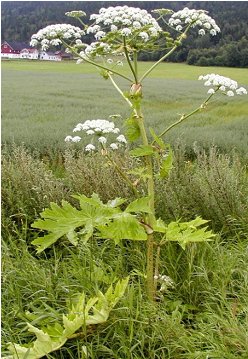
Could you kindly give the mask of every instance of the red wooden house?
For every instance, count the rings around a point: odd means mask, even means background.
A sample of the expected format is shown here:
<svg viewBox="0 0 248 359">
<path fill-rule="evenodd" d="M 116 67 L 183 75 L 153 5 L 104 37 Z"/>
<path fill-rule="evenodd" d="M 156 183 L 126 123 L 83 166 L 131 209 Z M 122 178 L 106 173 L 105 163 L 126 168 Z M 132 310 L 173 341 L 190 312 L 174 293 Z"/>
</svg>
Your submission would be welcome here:
<svg viewBox="0 0 248 359">
<path fill-rule="evenodd" d="M 9 42 L 5 41 L 1 44 L 1 56 L 3 57 L 16 58 L 20 58 L 20 52 L 25 48 L 30 48 L 30 46 L 25 43 L 13 41 Z"/>
</svg>

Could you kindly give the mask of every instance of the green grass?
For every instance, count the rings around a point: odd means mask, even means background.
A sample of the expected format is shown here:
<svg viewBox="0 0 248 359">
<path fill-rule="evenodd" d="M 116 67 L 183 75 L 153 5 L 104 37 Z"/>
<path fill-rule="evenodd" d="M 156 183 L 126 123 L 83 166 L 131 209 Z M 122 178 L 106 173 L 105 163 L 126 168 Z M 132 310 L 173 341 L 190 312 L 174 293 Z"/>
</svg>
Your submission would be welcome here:
<svg viewBox="0 0 248 359">
<path fill-rule="evenodd" d="M 129 116 L 129 110 L 122 98 L 117 94 L 111 83 L 100 78 L 95 69 L 87 64 L 76 65 L 72 62 L 51 63 L 53 62 L 3 61 L 2 66 L 2 140 L 9 142 L 24 143 L 31 147 L 39 149 L 43 152 L 49 147 L 64 148 L 64 139 L 66 135 L 71 134 L 75 125 L 87 119 L 100 118 L 106 118 L 110 115 L 118 113 L 122 115 L 124 119 Z M 200 74 L 215 72 L 236 79 L 242 85 L 248 84 L 248 75 L 246 70 L 229 68 L 205 68 L 195 67 L 179 64 L 163 63 L 153 72 L 151 77 L 145 80 L 143 88 L 144 96 L 144 112 L 148 126 L 153 126 L 158 133 L 178 118 L 180 113 L 187 113 L 198 107 L 202 100 L 206 98 L 206 89 L 197 79 Z M 169 142 L 173 142 L 180 137 L 190 148 L 196 141 L 207 147 L 213 143 L 218 145 L 226 151 L 235 148 L 246 157 L 246 140 L 245 135 L 248 131 L 247 119 L 248 105 L 245 97 L 228 98 L 220 96 L 209 105 L 207 109 L 170 133 L 167 138 Z M 119 82 L 122 89 L 128 91 L 129 85 L 122 80 Z M 141 63 L 141 74 L 148 67 L 149 63 Z"/>
</svg>

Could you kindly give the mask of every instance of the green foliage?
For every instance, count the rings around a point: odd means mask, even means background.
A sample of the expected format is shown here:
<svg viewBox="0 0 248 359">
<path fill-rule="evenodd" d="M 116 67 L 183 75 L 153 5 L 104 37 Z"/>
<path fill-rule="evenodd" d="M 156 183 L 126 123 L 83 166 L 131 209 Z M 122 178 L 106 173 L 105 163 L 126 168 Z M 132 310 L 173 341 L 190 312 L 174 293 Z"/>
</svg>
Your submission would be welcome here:
<svg viewBox="0 0 248 359">
<path fill-rule="evenodd" d="M 137 120 L 137 118 L 133 115 L 125 121 L 125 125 L 126 129 L 125 133 L 127 137 L 130 142 L 134 142 L 136 140 L 140 137 L 140 129 Z"/>
<path fill-rule="evenodd" d="M 117 245 L 121 239 L 140 240 L 146 240 L 147 238 L 145 231 L 135 216 L 129 213 L 137 210 L 140 212 L 149 212 L 149 207 L 147 203 L 148 199 L 145 198 L 131 202 L 124 213 L 118 207 L 126 201 L 119 197 L 104 204 L 100 199 L 98 195 L 94 194 L 89 198 L 84 195 L 73 195 L 80 202 L 80 210 L 78 210 L 66 201 L 62 201 L 61 207 L 55 203 L 51 203 L 51 208 L 44 210 L 41 214 L 42 219 L 35 221 L 31 227 L 52 232 L 44 236 L 36 239 L 31 243 L 36 246 L 38 254 L 49 247 L 62 237 L 66 235 L 68 240 L 74 245 L 78 244 L 79 237 L 86 241 L 93 236 L 94 232 L 101 238 L 109 238 L 114 240 Z M 82 229 L 76 232 L 76 229 Z"/>
<path fill-rule="evenodd" d="M 76 302 L 69 311 L 67 315 L 63 315 L 63 325 L 58 323 L 39 329 L 28 323 L 27 323 L 29 332 L 34 333 L 37 339 L 27 347 L 11 343 L 8 348 L 12 355 L 4 357 L 7 359 L 25 359 L 23 358 L 37 359 L 61 348 L 66 342 L 72 336 L 81 328 L 106 322 L 111 311 L 122 297 L 123 296 L 127 286 L 129 278 L 127 278 L 118 282 L 115 286 L 115 288 L 111 285 L 105 294 L 99 291 L 97 296 L 89 299 L 86 303 L 86 298 L 84 293 L 79 295 Z"/>
<path fill-rule="evenodd" d="M 181 247 L 185 249 L 187 244 L 194 242 L 201 242 L 208 241 L 212 240 L 215 236 L 212 231 L 207 231 L 207 227 L 197 228 L 202 226 L 208 222 L 199 217 L 191 221 L 185 222 L 180 222 L 178 221 L 169 223 L 166 229 L 166 241 L 174 241 L 178 242 Z"/>
<path fill-rule="evenodd" d="M 154 153 L 154 149 L 152 145 L 142 145 L 130 151 L 130 155 L 134 157 L 150 156 L 151 155 Z"/>
</svg>

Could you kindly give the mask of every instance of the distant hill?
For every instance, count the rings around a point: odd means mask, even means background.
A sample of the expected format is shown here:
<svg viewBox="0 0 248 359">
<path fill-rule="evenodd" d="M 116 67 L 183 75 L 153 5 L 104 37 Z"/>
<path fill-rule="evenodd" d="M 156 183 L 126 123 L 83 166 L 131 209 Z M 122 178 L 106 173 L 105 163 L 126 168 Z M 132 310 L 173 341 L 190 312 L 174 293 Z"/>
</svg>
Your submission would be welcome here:
<svg viewBox="0 0 248 359">
<path fill-rule="evenodd" d="M 66 17 L 65 12 L 73 10 L 83 10 L 89 15 L 96 12 L 102 7 L 114 6 L 127 4 L 133 6 L 143 8 L 150 10 L 157 8 L 169 8 L 177 11 L 186 6 L 190 8 L 203 9 L 209 11 L 209 15 L 213 17 L 221 29 L 221 34 L 215 37 L 205 36 L 196 38 L 193 34 L 189 36 L 185 44 L 170 60 L 177 62 L 186 62 L 190 64 L 205 65 L 213 65 L 243 67 L 248 67 L 248 1 L 152 1 L 111 1 L 6 1 L 2 1 L 2 40 L 13 41 L 13 40 L 24 41 L 29 41 L 32 34 L 37 32 L 41 28 L 54 23 L 68 23 L 77 24 L 76 20 Z M 158 54 L 144 54 L 140 57 L 144 60 L 154 60 Z"/>
</svg>

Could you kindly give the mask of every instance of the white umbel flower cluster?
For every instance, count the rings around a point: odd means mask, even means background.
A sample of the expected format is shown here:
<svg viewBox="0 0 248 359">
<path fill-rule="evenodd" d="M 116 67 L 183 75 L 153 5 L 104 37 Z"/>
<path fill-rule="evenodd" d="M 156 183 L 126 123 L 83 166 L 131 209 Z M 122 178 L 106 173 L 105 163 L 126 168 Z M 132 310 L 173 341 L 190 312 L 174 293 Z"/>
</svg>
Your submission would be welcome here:
<svg viewBox="0 0 248 359">
<path fill-rule="evenodd" d="M 243 87 L 238 87 L 238 83 L 235 81 L 229 78 L 217 74 L 211 73 L 213 74 L 202 75 L 197 79 L 205 81 L 204 84 L 206 87 L 210 86 L 212 87 L 208 90 L 208 94 L 213 94 L 218 91 L 220 90 L 221 91 L 228 96 L 241 95 L 247 94 L 247 90 Z"/>
<path fill-rule="evenodd" d="M 126 5 L 124 6 L 120 6 L 105 8 L 101 8 L 98 14 L 93 14 L 90 16 L 90 20 L 95 20 L 95 25 L 88 28 L 87 32 L 96 34 L 100 31 L 106 31 L 105 29 L 115 32 L 119 31 L 123 36 L 129 36 L 133 34 L 136 29 L 140 30 L 140 32 L 145 32 L 148 38 L 152 36 L 157 36 L 162 30 L 156 20 L 145 10 L 141 10 L 140 8 L 130 7 Z M 147 41 L 147 37 L 143 35 L 145 41 Z M 143 31 L 142 28 L 144 29 L 147 31 Z"/>
<path fill-rule="evenodd" d="M 183 30 L 184 27 L 189 25 L 193 28 L 197 26 L 200 27 L 198 34 L 203 36 L 204 35 L 208 32 L 213 36 L 220 32 L 220 29 L 216 23 L 215 20 L 208 16 L 206 11 L 202 10 L 188 9 L 186 6 L 184 9 L 175 13 L 170 17 L 169 21 L 169 25 L 175 27 L 176 30 L 179 31 Z"/>
<path fill-rule="evenodd" d="M 86 146 L 85 149 L 86 152 L 89 152 L 97 150 L 97 144 L 95 145 L 92 143 L 95 141 L 102 146 L 100 147 L 106 149 L 109 141 L 109 148 L 113 150 L 117 150 L 118 149 L 127 143 L 125 136 L 121 134 L 116 137 L 120 132 L 119 128 L 115 126 L 114 122 L 111 122 L 107 120 L 101 119 L 95 120 L 88 120 L 83 123 L 78 123 L 72 132 L 78 132 L 82 131 L 86 133 L 86 135 L 91 136 L 91 143 Z M 66 142 L 79 142 L 82 138 L 79 136 L 71 137 L 73 136 L 67 136 L 65 139 Z M 113 136 L 115 140 L 113 143 Z"/>
<path fill-rule="evenodd" d="M 96 41 L 87 46 L 79 55 L 83 58 L 92 57 L 100 55 L 100 56 L 110 54 L 118 55 L 122 54 L 121 49 L 123 45 L 123 38 L 125 38 L 126 44 L 131 53 L 133 48 L 141 50 L 150 49 L 151 45 L 158 39 L 163 31 L 156 20 L 145 10 L 138 8 L 131 7 L 124 5 L 126 6 L 119 6 L 100 9 L 99 14 L 92 14 L 89 19 L 93 21 L 92 25 L 87 28 L 87 34 L 93 34 Z"/>
<path fill-rule="evenodd" d="M 63 42 L 60 40 L 64 39 L 65 41 L 72 40 L 80 39 L 84 34 L 85 36 L 85 32 L 78 27 L 73 26 L 68 24 L 58 24 L 54 25 L 50 25 L 38 31 L 36 34 L 32 35 L 30 45 L 34 47 L 39 45 L 40 43 L 42 50 L 46 51 L 50 46 L 57 46 L 61 44 Z"/>
</svg>

